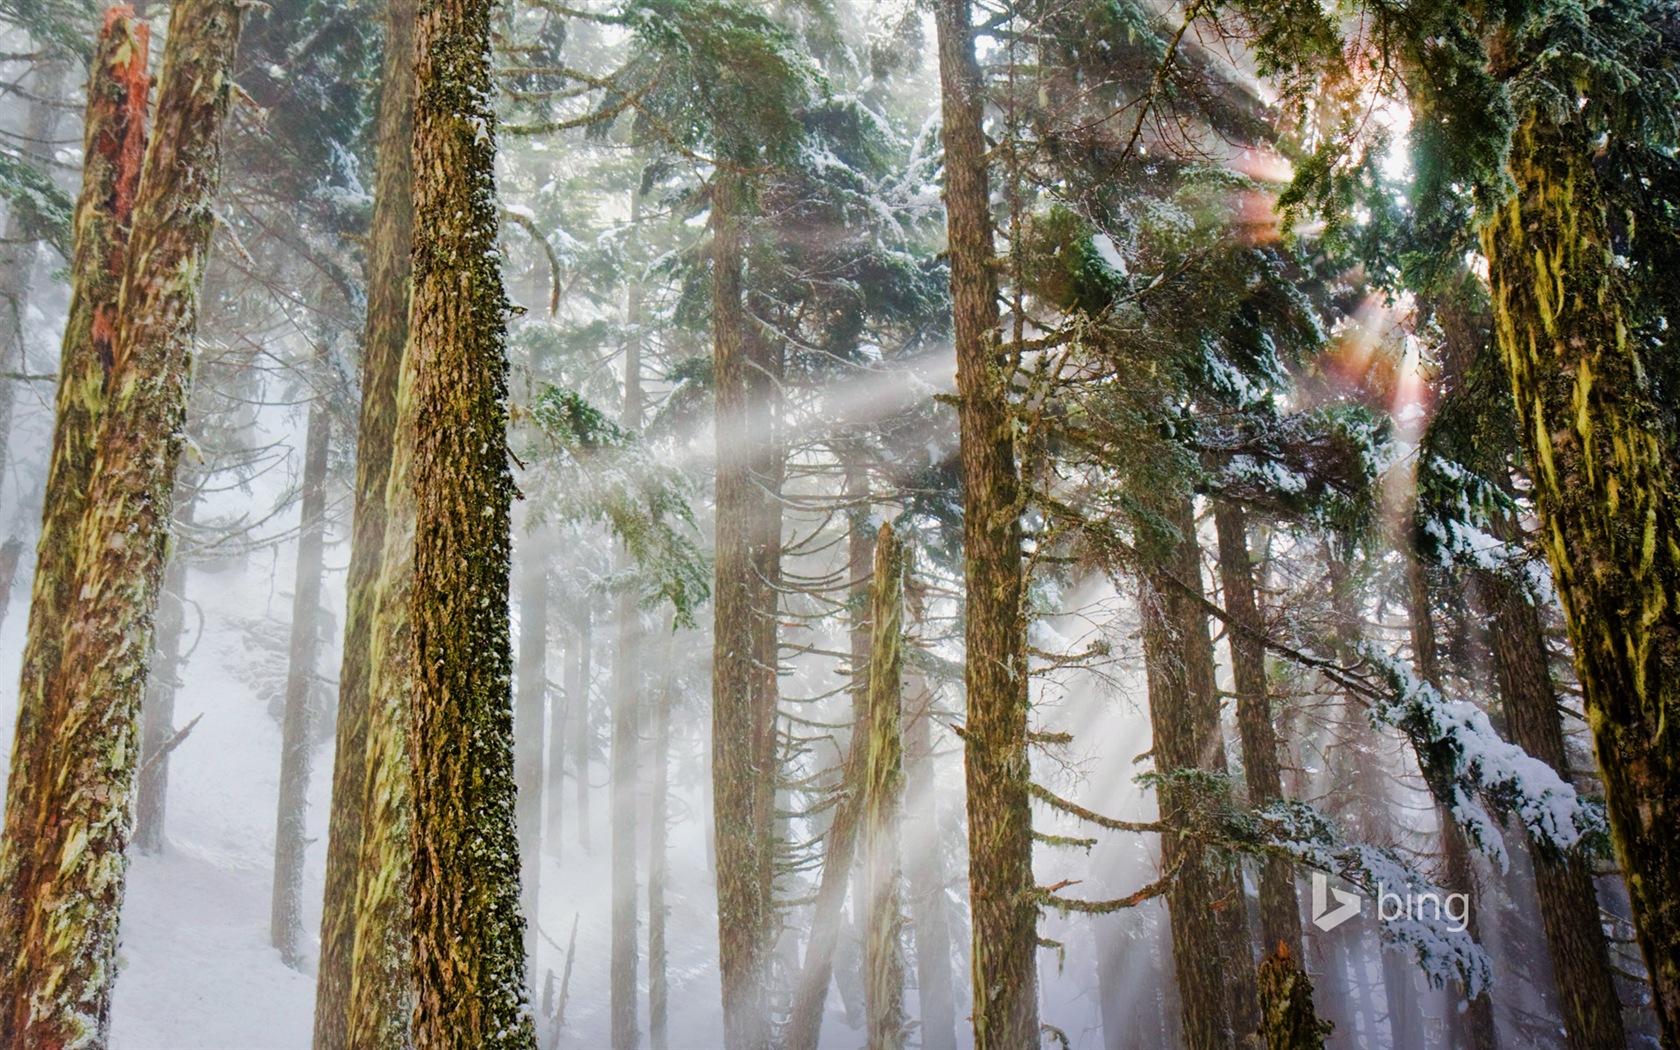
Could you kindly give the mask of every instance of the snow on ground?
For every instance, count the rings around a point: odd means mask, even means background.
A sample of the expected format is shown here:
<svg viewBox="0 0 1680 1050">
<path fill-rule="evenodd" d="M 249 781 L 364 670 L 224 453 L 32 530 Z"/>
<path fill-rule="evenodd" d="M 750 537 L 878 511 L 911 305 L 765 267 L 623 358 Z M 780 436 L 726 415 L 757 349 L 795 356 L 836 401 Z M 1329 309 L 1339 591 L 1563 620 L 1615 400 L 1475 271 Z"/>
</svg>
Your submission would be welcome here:
<svg viewBox="0 0 1680 1050">
<path fill-rule="evenodd" d="M 315 978 L 287 968 L 268 942 L 269 870 L 229 864 L 230 858 L 177 843 L 163 856 L 137 858 L 130 870 L 128 896 L 122 920 L 122 965 L 113 1006 L 113 1050 L 290 1050 L 309 1046 Z"/>
<path fill-rule="evenodd" d="M 202 714 L 203 720 L 171 756 L 166 849 L 161 855 L 134 857 L 122 921 L 121 967 L 113 1004 L 112 1050 L 290 1050 L 309 1046 L 315 977 L 286 968 L 268 939 L 281 734 L 254 665 L 259 655 L 232 624 L 257 618 L 289 619 L 290 593 L 276 589 L 291 580 L 290 547 L 278 561 L 264 551 L 218 571 L 191 571 L 187 584 L 188 600 L 202 610 L 206 629 L 184 670 L 175 710 L 179 726 Z M 331 744 L 322 740 L 314 751 L 304 887 L 304 935 L 312 945 L 319 925 L 331 760 Z M 336 653 L 323 654 L 322 672 L 336 677 Z M 197 618 L 189 612 L 184 650 L 194 643 Z M 336 594 L 337 578 L 329 578 L 329 594 Z"/>
</svg>

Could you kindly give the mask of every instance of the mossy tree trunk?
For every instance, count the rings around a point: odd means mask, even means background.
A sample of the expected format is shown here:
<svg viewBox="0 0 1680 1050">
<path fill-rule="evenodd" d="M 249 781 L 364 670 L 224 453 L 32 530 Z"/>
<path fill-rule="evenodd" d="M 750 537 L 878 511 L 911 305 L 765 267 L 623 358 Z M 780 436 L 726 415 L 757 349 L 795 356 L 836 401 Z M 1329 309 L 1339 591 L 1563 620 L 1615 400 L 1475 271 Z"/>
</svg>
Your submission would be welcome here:
<svg viewBox="0 0 1680 1050">
<path fill-rule="evenodd" d="M 123 6 L 107 12 L 90 67 L 85 124 L 83 180 L 74 216 L 74 250 L 70 273 L 72 293 L 62 350 L 54 432 L 18 696 L 18 712 L 8 779 L 4 833 L 0 843 L 0 939 L 0 986 L 15 992 L 23 960 L 24 890 L 34 884 L 35 866 L 43 860 L 37 800 L 52 738 L 61 730 L 63 714 L 51 703 L 65 637 L 63 628 L 75 598 L 75 534 L 84 513 L 117 326 L 119 295 L 146 141 L 148 27 Z M 15 994 L 0 1011 L 0 1030 L 10 1043 L 18 1037 Z"/>
<path fill-rule="evenodd" d="M 417 989 L 412 1041 L 419 1050 L 535 1048 L 535 1032 L 526 1008 L 513 759 L 509 609 L 511 479 L 507 443 L 505 299 L 498 263 L 491 76 L 492 0 L 423 0 L 416 26 L 414 149 L 415 242 L 409 336 L 398 403 L 399 428 L 412 427 L 415 444 L 412 473 L 415 514 L 411 603 L 412 668 L 407 743 L 414 775 L 412 851 L 412 946 Z"/>
<path fill-rule="evenodd" d="M 302 945 L 302 884 L 306 834 L 307 796 L 314 739 L 318 653 L 322 627 L 320 603 L 326 524 L 326 486 L 331 425 L 327 407 L 318 396 L 309 409 L 301 499 L 301 533 L 297 556 L 284 713 L 271 912 L 271 941 L 288 967 L 301 970 L 305 961 Z"/>
<path fill-rule="evenodd" d="M 864 937 L 864 959 L 868 1045 L 874 1050 L 900 1050 L 905 1045 L 904 968 L 901 946 L 903 920 L 899 826 L 904 783 L 901 711 L 903 696 L 904 588 L 908 554 L 889 524 L 882 524 L 877 540 L 871 591 L 872 648 L 870 665 L 868 746 L 862 810 Z"/>
<path fill-rule="evenodd" d="M 1577 855 L 1561 855 L 1530 839 L 1542 930 L 1548 946 L 1569 1050 L 1612 1050 L 1627 1045 L 1627 1041 L 1590 861 Z M 1511 740 L 1566 779 L 1570 777 L 1558 698 L 1549 671 L 1549 659 L 1539 614 L 1518 583 L 1497 573 L 1481 570 L 1476 581 L 1488 613 L 1496 677 Z"/>
<path fill-rule="evenodd" d="M 1547 554 L 1568 625 L 1589 722 L 1593 730 L 1616 854 L 1626 876 L 1638 940 L 1648 970 L 1664 1045 L 1680 1045 L 1680 856 L 1673 830 L 1680 819 L 1680 551 L 1680 496 L 1676 492 L 1674 436 L 1666 433 L 1623 311 L 1611 237 L 1593 166 L 1594 147 L 1582 129 L 1533 114 L 1518 125 L 1508 163 L 1516 189 L 1482 229 L 1483 251 L 1489 262 L 1496 340 L 1510 379 Z"/>
<path fill-rule="evenodd" d="M 1039 1042 L 1037 987 L 1038 909 L 1034 890 L 1027 721 L 1029 701 L 1020 487 L 1005 365 L 998 343 L 997 289 L 981 76 L 976 57 L 970 0 L 939 0 L 936 11 L 945 157 L 945 189 L 962 469 L 966 611 L 965 627 L 967 715 L 964 734 L 969 834 L 974 1039 L 978 1050 L 1017 1050 Z"/>
<path fill-rule="evenodd" d="M 368 243 L 367 302 L 362 343 L 361 387 L 345 623 L 340 670 L 327 857 L 313 1040 L 315 1050 L 344 1050 L 348 1045 L 348 1023 L 356 932 L 357 883 L 367 809 L 373 630 L 388 519 L 387 488 L 391 477 L 398 381 L 407 334 L 413 218 L 412 181 L 413 43 L 415 0 L 387 0 L 384 12 L 385 38 L 378 119 L 374 205 Z"/>
<path fill-rule="evenodd" d="M 56 672 L 45 678 L 43 717 L 18 737 L 26 751 L 11 773 L 39 785 L 8 818 L 0 892 L 19 921 L 19 935 L 0 940 L 17 948 L 0 988 L 0 1043 L 19 1048 L 101 1044 L 106 1041 L 138 750 L 137 721 L 168 534 L 197 315 L 199 286 L 214 221 L 211 205 L 219 176 L 221 126 L 233 94 L 228 72 L 239 35 L 239 9 L 232 0 L 186 0 L 174 6 L 160 79 L 156 121 L 137 189 L 105 393 L 83 512 L 60 555 L 74 562 L 50 629 L 65 632 Z"/>
<path fill-rule="evenodd" d="M 1313 989 L 1305 971 L 1285 944 L 1281 944 L 1261 963 L 1258 972 L 1259 995 L 1262 1006 L 1261 1032 L 1267 1050 L 1323 1050 L 1326 1024 L 1317 1018 L 1313 1002 Z M 1393 1042 L 1394 1050 L 1422 1044 Z"/>
</svg>

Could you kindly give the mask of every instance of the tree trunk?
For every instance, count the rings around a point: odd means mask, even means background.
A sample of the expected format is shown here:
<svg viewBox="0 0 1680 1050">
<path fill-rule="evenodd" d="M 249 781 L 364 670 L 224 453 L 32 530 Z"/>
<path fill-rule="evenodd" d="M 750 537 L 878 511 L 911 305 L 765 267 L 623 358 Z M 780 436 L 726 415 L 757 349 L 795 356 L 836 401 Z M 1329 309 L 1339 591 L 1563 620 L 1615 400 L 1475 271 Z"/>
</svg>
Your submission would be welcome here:
<svg viewBox="0 0 1680 1050">
<path fill-rule="evenodd" d="M 412 186 L 413 40 L 416 0 L 386 0 L 374 201 L 368 245 L 367 304 L 362 344 L 361 393 L 346 609 L 335 738 L 333 777 L 313 1040 L 314 1050 L 346 1050 L 357 925 L 358 874 L 362 858 L 370 762 L 372 646 L 388 518 L 387 492 L 392 474 L 398 382 L 407 334 L 413 218 Z"/>
<path fill-rule="evenodd" d="M 230 0 L 184 0 L 173 7 L 160 82 L 157 119 L 135 200 L 111 366 L 84 511 L 61 555 L 75 562 L 63 592 L 45 600 L 57 616 L 31 625 L 65 632 L 62 652 L 33 726 L 20 726 L 19 743 L 11 776 L 39 786 L 8 807 L 5 854 L 18 859 L 0 863 L 0 896 L 20 921 L 21 935 L 0 937 L 0 946 L 20 946 L 0 989 L 0 1044 L 17 1047 L 54 1046 L 106 1039 L 138 748 L 137 720 L 168 533 L 197 314 L 199 282 L 214 221 L 211 205 L 220 170 L 220 130 L 232 93 L 228 73 L 239 30 L 239 8 Z"/>
<path fill-rule="evenodd" d="M 899 825 L 904 782 L 901 713 L 903 697 L 903 595 L 907 563 L 906 549 L 889 524 L 883 524 L 878 535 L 872 583 L 872 650 L 870 667 L 868 753 L 863 802 L 863 898 L 865 906 L 865 975 L 868 1044 L 874 1050 L 901 1050 L 905 1043 L 904 972 L 901 944 L 903 919 Z"/>
<path fill-rule="evenodd" d="M 14 202 L 0 238 L 0 373 L 27 374 L 27 312 L 38 255 L 38 232 L 19 203 Z M 41 166 L 50 162 L 59 119 L 58 102 L 66 72 L 62 63 L 53 59 L 38 66 L 24 124 L 21 151 L 28 162 Z M 17 378 L 0 374 L 0 483 L 8 462 Z"/>
<path fill-rule="evenodd" d="M 674 623 L 669 623 L 666 630 L 662 663 L 665 676 L 654 705 L 653 772 L 649 820 L 650 853 L 648 875 L 648 963 L 649 1037 L 652 1050 L 668 1050 L 668 993 L 666 932 L 668 909 L 665 901 L 669 855 L 669 766 L 671 711 L 674 700 L 676 647 L 673 642 Z"/>
<path fill-rule="evenodd" d="M 39 851 L 36 799 L 49 743 L 62 721 L 48 699 L 60 664 L 66 617 L 74 601 L 75 533 L 85 510 L 118 315 L 118 300 L 146 137 L 148 27 L 125 8 L 108 11 L 90 68 L 85 127 L 83 181 L 74 216 L 75 246 L 71 269 L 72 296 L 66 325 L 56 403 L 56 419 L 18 695 L 18 712 L 8 779 L 4 832 L 0 843 L 0 957 L 0 987 L 15 988 L 25 916 L 21 892 L 34 882 L 33 865 L 44 855 Z M 0 1008 L 0 1032 L 15 1032 L 11 1010 Z"/>
<path fill-rule="evenodd" d="M 1201 595 L 1201 562 L 1191 499 L 1182 496 L 1167 510 L 1180 535 L 1170 566 L 1145 578 L 1140 600 L 1155 770 L 1159 777 L 1157 796 L 1162 821 L 1176 832 L 1162 837 L 1163 863 L 1177 872 L 1166 894 L 1187 1046 L 1193 1050 L 1232 1047 L 1235 1040 L 1258 1028 L 1259 1014 L 1251 941 L 1240 886 L 1228 868 L 1205 849 L 1195 823 L 1196 788 L 1180 779 L 1184 771 L 1224 772 L 1225 764 L 1211 643 L 1204 608 L 1192 597 Z"/>
<path fill-rule="evenodd" d="M 638 592 L 633 584 L 618 593 L 616 606 L 618 645 L 615 659 L 611 761 L 612 873 L 610 984 L 611 1033 L 614 1050 L 635 1050 L 638 1040 L 637 1013 L 637 944 L 636 781 L 640 741 L 638 715 L 641 628 Z M 642 420 L 641 358 L 642 288 L 633 277 L 627 291 L 626 318 L 629 334 L 625 348 L 625 372 L 621 424 L 630 432 L 639 432 Z M 627 549 L 621 547 L 616 559 L 620 577 L 630 574 L 635 564 Z M 631 194 L 630 208 L 632 228 L 641 220 L 641 195 L 639 185 Z"/>
<path fill-rule="evenodd" d="M 1627 1044 L 1609 953 L 1599 918 L 1599 905 L 1590 862 L 1576 855 L 1557 855 L 1530 840 L 1542 930 L 1548 947 L 1570 1050 L 1611 1050 Z M 1484 569 L 1476 577 L 1489 613 L 1496 674 L 1511 740 L 1569 780 L 1561 717 L 1538 613 L 1517 583 Z"/>
<path fill-rule="evenodd" d="M 17 572 L 23 549 L 23 542 L 13 535 L 0 545 L 0 625 L 3 625 L 9 607 L 11 595 L 15 585 Z"/>
<path fill-rule="evenodd" d="M 415 432 L 413 487 L 416 514 L 411 607 L 413 666 L 408 744 L 417 786 L 413 793 L 412 944 L 417 988 L 413 1043 L 420 1050 L 535 1047 L 535 1033 L 525 1002 L 513 759 L 508 600 L 512 484 L 507 445 L 505 298 L 498 266 L 490 49 L 493 3 L 488 0 L 437 0 L 422 7 L 416 26 L 414 147 L 416 232 L 410 329 L 398 410 Z"/>
<path fill-rule="evenodd" d="M 1262 1005 L 1262 1034 L 1267 1050 L 1323 1050 L 1325 1024 L 1318 1020 L 1312 999 L 1313 989 L 1305 973 L 1286 945 L 1281 944 L 1261 965 L 1258 972 L 1259 995 Z M 1421 1049 L 1421 1042 L 1403 1044 L 1396 1041 L 1392 1045 L 1394 1050 Z"/>
<path fill-rule="evenodd" d="M 519 548 L 519 625 L 515 721 L 517 801 L 516 815 L 521 863 L 521 908 L 526 921 L 525 951 L 528 965 L 535 957 L 538 943 L 544 795 L 543 736 L 547 688 L 547 619 L 548 589 L 546 549 L 542 542 L 541 527 L 527 523 L 523 544 Z"/>
<path fill-rule="evenodd" d="M 564 788 L 567 757 L 567 725 L 570 718 L 569 691 L 565 688 L 549 689 L 545 645 L 544 688 L 548 711 L 548 740 L 544 780 L 546 792 L 542 841 L 546 854 L 556 858 L 561 857 L 564 826 Z M 543 618 L 545 639 L 548 632 L 548 597 L 545 593 L 543 606 L 540 611 Z M 562 655 L 562 675 L 566 671 Z M 533 608 L 527 612 L 539 612 Z"/>
<path fill-rule="evenodd" d="M 876 539 L 867 526 L 869 495 L 867 478 L 855 461 L 848 462 L 847 499 L 854 504 L 848 538 L 849 570 L 852 575 L 849 597 L 852 720 L 851 735 L 842 765 L 841 780 L 828 829 L 824 833 L 823 866 L 813 907 L 809 936 L 786 1035 L 788 1050 L 816 1050 L 826 1009 L 826 998 L 833 974 L 834 955 L 841 935 L 842 912 L 855 856 L 867 763 L 870 719 L 869 682 L 871 620 L 870 595 Z"/>
<path fill-rule="evenodd" d="M 1673 848 L 1673 829 L 1680 818 L 1680 751 L 1669 731 L 1680 725 L 1680 506 L 1670 443 L 1623 314 L 1610 234 L 1592 165 L 1593 147 L 1573 124 L 1555 125 L 1538 113 L 1525 119 L 1514 136 L 1508 164 L 1516 190 L 1483 227 L 1498 345 L 1507 366 L 1549 562 L 1565 614 L 1604 782 L 1613 842 L 1629 888 L 1635 924 L 1665 1045 L 1680 1045 L 1680 851 Z"/>
<path fill-rule="evenodd" d="M 585 600 L 578 605 L 573 636 L 572 660 L 567 669 L 568 677 L 566 692 L 572 720 L 574 783 L 578 842 L 586 853 L 591 852 L 590 825 L 590 754 L 593 737 L 591 701 L 592 671 L 592 611 Z"/>
<path fill-rule="evenodd" d="M 906 838 L 917 846 L 910 851 L 906 872 L 910 899 L 910 914 L 916 950 L 916 969 L 922 1050 L 956 1050 L 956 1015 L 951 958 L 951 944 L 933 765 L 931 695 L 924 686 L 909 690 L 918 700 L 905 725 L 907 821 Z"/>
<path fill-rule="evenodd" d="M 967 718 L 964 736 L 969 824 L 975 1043 L 979 1050 L 1016 1050 L 1039 1043 L 1036 963 L 1038 910 L 1034 890 L 1027 720 L 1029 687 L 1019 485 L 1007 386 L 997 343 L 998 319 L 986 143 L 982 120 L 982 79 L 976 58 L 970 0 L 939 0 L 936 12 L 945 155 L 945 180 L 962 466 L 966 612 L 965 626 Z"/>
<path fill-rule="evenodd" d="M 326 521 L 326 484 L 331 418 L 319 397 L 311 405 L 307 428 L 301 503 L 301 532 L 296 567 L 290 643 L 290 657 L 285 698 L 271 915 L 271 941 L 288 967 L 302 969 L 305 959 L 300 943 L 302 936 L 302 882 L 306 835 L 307 794 L 314 738 L 317 656 L 321 631 L 320 600 Z"/>
<path fill-rule="evenodd" d="M 1467 932 L 1474 941 L 1480 942 L 1479 915 L 1482 909 L 1481 895 L 1476 882 L 1469 842 L 1464 831 L 1453 816 L 1444 792 L 1431 784 L 1442 831 L 1444 888 L 1449 892 L 1463 894 L 1468 902 Z M 1442 686 L 1428 574 L 1414 551 L 1405 553 L 1408 593 L 1408 623 L 1419 676 L 1439 690 Z M 1485 991 L 1465 1005 L 1456 1022 L 1464 1045 L 1474 1050 L 1497 1050 L 1498 1042 L 1490 993 Z M 1424 769 L 1425 780 L 1430 780 L 1430 770 Z"/>
<path fill-rule="evenodd" d="M 766 507 L 764 481 L 769 413 L 767 376 L 755 365 L 742 284 L 745 189 L 737 174 L 720 173 L 713 185 L 712 216 L 714 367 L 716 391 L 717 447 L 712 756 L 713 802 L 725 1043 L 733 1050 L 761 1050 L 770 1040 L 766 978 L 774 924 L 771 788 L 774 776 L 775 710 L 766 710 L 765 698 L 774 698 L 774 613 L 765 611 L 767 581 L 763 579 Z M 765 663 L 768 633 L 770 662 Z"/>
<path fill-rule="evenodd" d="M 1381 739 L 1357 703 L 1344 697 L 1341 718 L 1347 732 L 1339 741 L 1351 754 L 1332 766 L 1342 784 L 1332 784 L 1332 794 L 1345 794 L 1352 799 L 1350 822 L 1367 843 L 1395 840 L 1397 834 L 1387 800 L 1387 774 L 1380 760 Z M 1413 962 L 1399 953 L 1382 948 L 1378 947 L 1391 1039 L 1395 1046 L 1422 1045 L 1425 1039 Z M 1331 587 L 1330 599 L 1338 658 L 1349 663 L 1357 660 L 1364 627 L 1348 562 L 1327 545 L 1323 556 Z M 1337 1037 L 1351 1033 L 1356 1003 L 1344 977 L 1340 973 L 1321 1001 L 1331 1011 Z M 1358 959 L 1357 941 L 1362 932 L 1354 926 L 1343 926 L 1321 938 L 1344 956 L 1350 952 Z"/>
<path fill-rule="evenodd" d="M 1240 624 L 1227 632 L 1237 699 L 1237 718 L 1250 805 L 1258 808 L 1283 798 L 1278 746 L 1268 694 L 1262 628 L 1248 545 L 1246 517 L 1240 505 L 1217 500 L 1214 508 L 1219 550 L 1219 568 L 1226 609 Z M 1260 922 L 1264 949 L 1276 967 L 1298 967 L 1303 959 L 1299 901 L 1291 865 L 1279 857 L 1261 861 L 1259 885 Z M 1302 970 L 1298 978 L 1305 984 L 1305 993 L 1291 990 L 1292 1001 L 1312 1002 L 1310 983 Z"/>
<path fill-rule="evenodd" d="M 170 755 L 166 749 L 175 735 L 175 699 L 181 682 L 182 660 L 180 648 L 185 628 L 187 559 L 179 544 L 192 528 L 198 495 L 190 485 L 181 485 L 170 552 L 166 560 L 152 657 L 142 701 L 141 764 L 137 790 L 135 846 L 144 853 L 161 853 L 166 843 L 166 817 Z"/>
</svg>

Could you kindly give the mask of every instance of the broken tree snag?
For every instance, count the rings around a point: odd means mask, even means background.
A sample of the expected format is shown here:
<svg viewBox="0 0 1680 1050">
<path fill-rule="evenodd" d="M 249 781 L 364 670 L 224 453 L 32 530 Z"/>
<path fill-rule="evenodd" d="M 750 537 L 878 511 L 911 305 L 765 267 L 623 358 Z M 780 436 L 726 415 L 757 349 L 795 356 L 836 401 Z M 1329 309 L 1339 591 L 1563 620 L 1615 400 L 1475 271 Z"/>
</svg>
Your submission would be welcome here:
<svg viewBox="0 0 1680 1050">
<path fill-rule="evenodd" d="M 408 742 L 413 768 L 411 939 L 416 986 L 413 1043 L 418 1050 L 535 1048 L 535 1031 L 526 1007 L 515 797 L 509 609 L 511 479 L 507 441 L 505 322 L 508 306 L 499 272 L 494 174 L 495 147 L 490 68 L 492 0 L 425 0 L 416 27 L 416 105 L 414 118 L 415 222 L 410 329 L 399 401 L 399 428 L 413 420 L 413 571 L 409 609 L 413 665 Z"/>
<path fill-rule="evenodd" d="M 0 854 L 0 961 L 20 961 L 22 887 L 32 879 L 27 870 L 37 859 L 35 792 L 43 781 L 42 726 L 56 726 L 47 707 L 47 683 L 57 671 L 63 638 L 64 616 L 72 601 L 73 535 L 83 513 L 104 386 L 134 198 L 144 152 L 146 108 L 150 79 L 146 71 L 149 29 L 125 6 L 108 10 L 91 67 L 85 121 L 83 182 L 73 220 L 75 242 L 70 270 L 71 300 L 64 336 L 53 439 L 19 691 L 18 715 L 9 777 L 4 836 Z M 10 1013 L 0 1007 L 0 1036 L 9 1031 Z M 0 981 L 10 982 L 9 971 L 0 971 Z"/>
<path fill-rule="evenodd" d="M 1286 944 L 1279 942 L 1275 951 L 1259 965 L 1258 978 L 1262 1015 L 1261 1032 L 1268 1050 L 1322 1050 L 1329 1025 L 1318 1020 L 1313 1003 L 1311 984 L 1304 971 L 1294 959 Z"/>
<path fill-rule="evenodd" d="M 870 666 L 868 749 L 863 831 L 866 922 L 865 965 L 868 1045 L 876 1050 L 899 1050 L 905 1045 L 904 962 L 900 948 L 903 919 L 899 827 L 904 781 L 901 726 L 904 586 L 907 563 L 905 547 L 888 524 L 883 524 L 877 538 L 871 595 L 872 647 Z"/>
<path fill-rule="evenodd" d="M 46 681 L 44 717 L 30 737 L 37 751 L 24 762 L 40 787 L 7 835 L 7 849 L 35 858 L 34 865 L 7 864 L 3 894 L 21 918 L 16 956 L 0 990 L 0 1044 L 21 1047 L 103 1044 L 106 1038 L 138 751 L 137 721 L 168 534 L 204 262 L 214 222 L 211 206 L 220 171 L 220 130 L 233 93 L 228 73 L 239 33 L 239 5 L 233 0 L 183 0 L 172 8 L 155 121 L 137 189 L 102 408 L 84 509 L 61 555 L 73 559 L 65 607 L 56 619 L 65 636 L 56 674 Z"/>
</svg>

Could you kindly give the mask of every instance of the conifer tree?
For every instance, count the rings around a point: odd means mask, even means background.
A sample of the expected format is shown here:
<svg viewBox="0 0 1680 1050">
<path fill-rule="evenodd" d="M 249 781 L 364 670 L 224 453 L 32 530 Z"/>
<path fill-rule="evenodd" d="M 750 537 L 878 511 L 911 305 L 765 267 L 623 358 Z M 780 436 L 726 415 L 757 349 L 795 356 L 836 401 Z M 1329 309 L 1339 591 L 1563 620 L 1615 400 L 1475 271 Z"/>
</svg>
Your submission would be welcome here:
<svg viewBox="0 0 1680 1050">
<path fill-rule="evenodd" d="M 108 11 L 90 67 L 85 124 L 83 182 L 74 217 L 75 243 L 71 272 L 72 296 L 61 358 L 54 436 L 18 699 L 18 717 L 9 769 L 5 832 L 0 847 L 0 883 L 12 888 L 26 886 L 36 858 L 32 817 L 47 737 L 57 729 L 49 697 L 56 680 L 63 643 L 62 624 L 75 598 L 75 533 L 85 508 L 117 327 L 119 298 L 137 189 L 146 148 L 149 27 L 124 6 Z M 23 918 L 14 895 L 0 909 L 0 958 L 22 961 Z M 12 962 L 0 972 L 10 987 Z"/>
<path fill-rule="evenodd" d="M 138 713 L 167 538 L 197 315 L 199 283 L 214 221 L 211 205 L 219 177 L 221 125 L 233 94 L 229 74 L 239 32 L 239 10 L 225 0 L 193 0 L 173 7 L 153 130 L 135 197 L 108 373 L 83 512 L 63 552 L 75 564 L 65 577 L 70 600 L 53 623 L 70 625 L 55 671 L 44 681 L 41 721 L 18 738 L 39 748 L 13 765 L 12 777 L 33 779 L 41 788 L 9 808 L 2 872 L 9 919 L 0 943 L 18 946 L 4 978 L 0 1040 L 20 1047 L 72 1045 L 106 1040 L 138 748 Z"/>
<path fill-rule="evenodd" d="M 508 621 L 510 480 L 507 443 L 505 301 L 496 250 L 495 143 L 490 88 L 491 4 L 485 0 L 427 0 L 419 9 L 415 39 L 413 294 L 397 411 L 400 440 L 412 440 L 413 566 L 409 590 L 410 646 L 407 742 L 417 789 L 412 792 L 412 944 L 416 989 L 412 1044 L 420 1050 L 535 1047 L 535 1034 L 525 1003 L 512 741 L 511 652 Z"/>
<path fill-rule="evenodd" d="M 306 800 L 313 747 L 317 661 L 321 629 L 320 595 L 326 535 L 326 490 L 331 423 L 328 408 L 318 396 L 310 406 L 306 428 L 300 512 L 301 535 L 297 557 L 285 703 L 271 914 L 271 941 L 289 967 L 302 968 L 302 888 L 306 825 Z"/>
<path fill-rule="evenodd" d="M 1539 107 L 1519 114 L 1508 163 L 1515 188 L 1482 228 L 1483 251 L 1489 261 L 1496 339 L 1506 364 L 1544 531 L 1543 540 L 1567 619 L 1604 783 L 1613 838 L 1632 896 L 1635 921 L 1665 1042 L 1680 1043 L 1680 855 L 1668 830 L 1680 812 L 1680 756 L 1667 729 L 1680 723 L 1680 502 L 1676 494 L 1674 440 L 1654 399 L 1617 280 L 1609 222 L 1593 161 L 1595 131 L 1589 120 L 1603 106 L 1635 104 L 1611 95 L 1575 114 Z"/>
<path fill-rule="evenodd" d="M 965 581 L 967 586 L 965 682 L 968 707 L 964 738 L 969 824 L 975 1043 L 982 1050 L 1035 1045 L 1038 1039 L 1037 968 L 1037 907 L 1033 893 L 1030 770 L 1027 749 L 1028 676 L 1019 496 L 1016 454 L 998 343 L 997 290 L 981 77 L 976 59 L 970 0 L 940 0 L 936 12 L 945 155 L 945 185 L 962 459 Z"/>
<path fill-rule="evenodd" d="M 373 630 L 388 516 L 387 491 L 392 469 L 398 375 L 407 336 L 412 213 L 413 0 L 388 0 L 384 16 L 385 39 L 378 124 L 374 206 L 369 238 L 368 298 L 362 343 L 361 392 L 348 590 L 334 749 L 333 781 L 313 1039 L 315 1050 L 340 1050 L 349 1045 L 348 1022 L 357 924 L 358 872 L 362 861 L 369 770 L 379 766 L 381 756 L 369 755 L 369 728 L 374 714 L 371 690 Z"/>
</svg>

